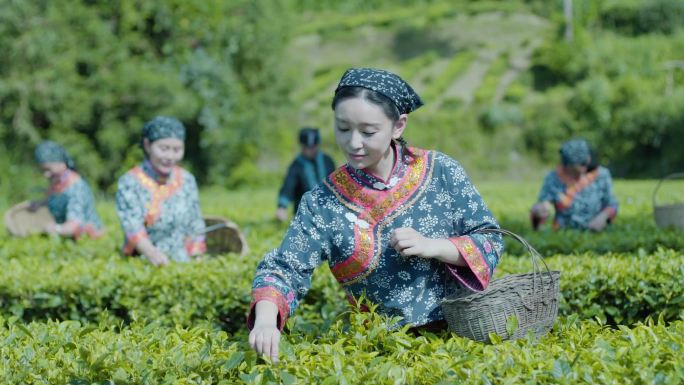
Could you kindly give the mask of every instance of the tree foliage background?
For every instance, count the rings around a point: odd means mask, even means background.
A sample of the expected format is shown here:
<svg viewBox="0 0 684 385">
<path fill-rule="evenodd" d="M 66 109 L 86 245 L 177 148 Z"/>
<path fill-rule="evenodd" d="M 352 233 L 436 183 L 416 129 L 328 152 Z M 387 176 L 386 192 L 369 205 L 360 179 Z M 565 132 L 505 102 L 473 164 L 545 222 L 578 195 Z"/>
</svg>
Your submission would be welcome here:
<svg viewBox="0 0 684 385">
<path fill-rule="evenodd" d="M 244 0 L 188 2 L 174 1 L 24 1 L 2 0 L 0 8 L 0 86 L 0 143 L 7 149 L 0 156 L 5 166 L 31 164 L 33 147 L 41 140 L 54 139 L 63 144 L 77 160 L 79 169 L 102 188 L 110 186 L 122 172 L 141 159 L 142 154 L 138 147 L 142 123 L 158 114 L 178 116 L 188 128 L 186 165 L 202 180 L 230 185 L 240 182 L 239 168 L 249 166 L 254 154 L 263 143 L 258 127 L 267 127 L 287 104 L 282 91 L 289 89 L 288 78 L 282 75 L 279 54 L 288 36 L 288 13 L 279 1 L 259 2 Z"/>
<path fill-rule="evenodd" d="M 495 169 L 511 167 L 514 174 L 522 165 L 511 166 L 510 153 L 523 153 L 531 167 L 556 163 L 558 144 L 572 136 L 588 137 L 599 151 L 601 161 L 622 177 L 658 177 L 684 168 L 684 69 L 675 65 L 684 59 L 684 3 L 677 0 L 574 0 L 574 41 L 563 41 L 562 1 L 389 0 L 339 1 L 281 0 L 265 1 L 243 0 L 190 2 L 178 0 L 76 0 L 0 0 L 0 178 L 0 197 L 24 198 L 37 177 L 32 162 L 32 150 L 40 140 L 53 139 L 63 144 L 76 159 L 80 172 L 103 191 L 111 191 L 119 175 L 143 158 L 138 145 L 143 122 L 158 114 L 176 115 L 189 127 L 185 165 L 204 183 L 234 187 L 273 182 L 267 177 L 282 173 L 293 149 L 297 127 L 311 122 L 329 126 L 329 87 L 350 64 L 382 65 L 386 62 L 405 77 L 440 55 L 462 55 L 463 62 L 480 54 L 476 44 L 461 46 L 436 54 L 434 50 L 454 43 L 434 34 L 435 20 L 487 12 L 504 15 L 519 13 L 534 14 L 549 21 L 554 28 L 531 56 L 531 66 L 496 101 L 482 95 L 494 94 L 498 80 L 484 82 L 471 104 L 449 99 L 414 120 L 425 128 L 411 132 L 411 143 L 447 151 L 464 161 L 469 170 L 486 176 Z M 299 34 L 315 35 L 322 42 L 340 39 L 340 47 L 364 34 L 368 25 L 390 31 L 401 50 L 395 57 L 361 63 L 351 60 L 328 67 L 308 68 L 304 56 L 288 47 Z M 299 104 L 318 97 L 319 121 L 301 117 Z M 424 77 L 427 96 L 440 96 L 442 75 Z M 501 56 L 501 68 L 512 67 L 512 59 Z M 456 61 L 449 67 L 454 73 L 465 65 Z M 310 73 L 312 81 L 303 85 L 301 74 Z M 325 144 L 329 147 L 332 135 L 326 133 Z"/>
</svg>

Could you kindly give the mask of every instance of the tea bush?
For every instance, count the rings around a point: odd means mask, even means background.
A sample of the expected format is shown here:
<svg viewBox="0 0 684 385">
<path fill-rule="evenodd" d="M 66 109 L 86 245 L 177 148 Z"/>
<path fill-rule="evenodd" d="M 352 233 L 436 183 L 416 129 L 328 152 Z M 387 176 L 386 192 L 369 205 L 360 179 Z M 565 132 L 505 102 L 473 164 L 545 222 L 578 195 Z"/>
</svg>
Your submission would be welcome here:
<svg viewBox="0 0 684 385">
<path fill-rule="evenodd" d="M 343 293 L 325 265 L 315 272 L 311 291 L 286 326 L 282 349 L 283 364 L 275 365 L 259 360 L 247 345 L 245 317 L 250 301 L 251 277 L 262 254 L 279 243 L 286 226 L 271 221 L 276 191 L 264 190 L 227 191 L 207 188 L 200 196 L 205 214 L 228 216 L 241 226 L 253 251 L 246 256 L 225 255 L 195 263 L 171 265 L 162 269 L 119 255 L 121 236 L 111 202 L 104 201 L 97 207 L 110 231 L 103 239 L 76 242 L 40 237 L 19 239 L 0 234 L 0 341 L 1 383 L 152 383 L 259 383 L 456 383 L 554 383 L 601 382 L 642 383 L 654 378 L 663 383 L 682 383 L 681 351 L 684 314 L 684 258 L 679 247 L 663 248 L 663 243 L 678 244 L 679 231 L 656 229 L 650 217 L 650 197 L 656 182 L 616 182 L 615 190 L 622 207 L 615 226 L 604 233 L 530 231 L 526 216 L 538 186 L 534 184 L 487 181 L 475 183 L 504 227 L 518 231 L 543 253 L 550 268 L 561 271 L 561 317 L 554 330 L 535 344 L 528 340 L 483 345 L 443 333 L 416 336 L 404 330 L 387 331 L 386 321 L 377 315 L 351 312 Z M 494 277 L 533 270 L 529 259 L 517 244 L 507 240 L 507 250 Z M 615 252 L 610 249 L 629 249 L 639 243 L 644 248 Z"/>
<path fill-rule="evenodd" d="M 250 298 L 251 283 L 257 259 L 251 258 L 242 259 L 232 254 L 197 263 L 175 264 L 159 270 L 138 259 L 124 259 L 114 255 L 107 258 L 98 258 L 23 256 L 0 261 L 0 313 L 20 317 L 26 321 L 48 319 L 97 321 L 104 317 L 128 323 L 133 320 L 158 321 L 168 325 L 188 325 L 206 321 L 233 332 L 244 327 Z M 661 314 L 665 320 L 684 318 L 684 254 L 671 250 L 661 250 L 654 253 L 597 255 L 593 254 L 563 255 L 547 258 L 550 268 L 562 271 L 560 313 L 567 315 L 575 314 L 587 319 L 596 317 L 611 324 L 631 324 Z M 315 272 L 313 287 L 299 313 L 307 321 L 318 318 L 316 323 L 321 324 L 345 310 L 347 306 L 342 291 L 325 265 Z M 532 272 L 529 258 L 504 255 L 496 276 L 514 272 Z"/>
<path fill-rule="evenodd" d="M 289 384 L 310 383 L 333 384 L 371 383 L 383 384 L 516 383 L 534 384 L 557 383 L 613 383 L 632 384 L 651 383 L 676 384 L 684 381 L 684 368 L 681 363 L 681 353 L 684 348 L 684 320 L 670 323 L 648 321 L 629 327 L 609 329 L 596 322 L 565 318 L 556 323 L 553 331 L 537 341 L 524 339 L 513 342 L 500 342 L 495 337 L 493 345 L 484 345 L 443 332 L 412 334 L 405 329 L 388 332 L 385 319 L 374 314 L 353 312 L 346 320 L 337 320 L 329 329 L 316 334 L 284 333 L 280 356 L 282 363 L 275 365 L 257 358 L 247 345 L 245 333 L 232 334 L 200 326 L 185 328 L 136 323 L 124 328 L 108 324 L 82 325 L 74 321 L 23 324 L 12 318 L 0 320 L 0 353 L 3 365 L 0 380 L 4 383 L 44 384 L 49 383 L 90 384 L 157 384 L 164 383 L 187 384 Z"/>
</svg>

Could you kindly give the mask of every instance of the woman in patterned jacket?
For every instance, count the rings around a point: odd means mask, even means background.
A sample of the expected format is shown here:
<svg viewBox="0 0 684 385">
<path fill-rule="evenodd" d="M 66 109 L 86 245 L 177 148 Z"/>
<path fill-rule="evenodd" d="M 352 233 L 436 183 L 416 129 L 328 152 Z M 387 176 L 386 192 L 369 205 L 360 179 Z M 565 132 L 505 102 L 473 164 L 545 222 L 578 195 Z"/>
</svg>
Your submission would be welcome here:
<svg viewBox="0 0 684 385">
<path fill-rule="evenodd" d="M 44 176 L 50 184 L 46 201 L 33 203 L 34 208 L 40 204 L 46 203 L 49 210 L 56 222 L 48 225 L 45 230 L 46 233 L 79 239 L 84 234 L 93 238 L 100 237 L 104 232 L 100 219 L 96 211 L 94 197 L 87 183 L 75 170 L 74 162 L 64 149 L 57 143 L 50 141 L 44 141 L 36 147 L 34 154 Z"/>
<path fill-rule="evenodd" d="M 181 122 L 171 117 L 158 116 L 146 123 L 143 128 L 142 145 L 145 155 L 144 162 L 130 170 L 119 179 L 116 197 L 116 208 L 125 237 L 123 252 L 127 255 L 141 255 L 155 265 L 167 265 L 170 260 L 184 262 L 206 251 L 204 236 L 200 234 L 205 225 L 200 209 L 197 184 L 192 174 L 177 165 L 184 155 L 185 128 Z"/>
<path fill-rule="evenodd" d="M 538 202 L 533 206 L 530 214 L 532 225 L 535 230 L 545 222 L 550 215 L 552 209 L 556 209 L 552 226 L 555 230 L 565 228 L 600 231 L 613 221 L 617 214 L 618 203 L 612 191 L 612 180 L 609 170 L 598 165 L 587 142 L 581 139 L 574 139 L 564 143 L 561 147 L 560 152 L 561 164 L 554 170 L 549 172 L 546 176 L 538 198 Z"/>
<path fill-rule="evenodd" d="M 447 295 L 485 290 L 503 249 L 501 236 L 489 233 L 477 233 L 481 229 L 498 228 L 498 224 L 460 164 L 443 153 L 408 147 L 402 137 L 408 123 L 408 114 L 424 104 L 412 88 L 397 75 L 383 70 L 354 67 L 344 73 L 335 92 L 332 104 L 334 113 L 336 142 L 347 158 L 347 163 L 330 174 L 323 183 L 306 193 L 280 247 L 266 254 L 258 266 L 253 284 L 253 299 L 248 319 L 250 345 L 258 352 L 277 360 L 280 334 L 286 322 L 310 287 L 312 271 L 325 261 L 352 301 L 362 295 L 377 305 L 382 314 L 402 317 L 396 327 L 403 325 L 434 327 L 446 325 L 439 301 Z"/>
</svg>

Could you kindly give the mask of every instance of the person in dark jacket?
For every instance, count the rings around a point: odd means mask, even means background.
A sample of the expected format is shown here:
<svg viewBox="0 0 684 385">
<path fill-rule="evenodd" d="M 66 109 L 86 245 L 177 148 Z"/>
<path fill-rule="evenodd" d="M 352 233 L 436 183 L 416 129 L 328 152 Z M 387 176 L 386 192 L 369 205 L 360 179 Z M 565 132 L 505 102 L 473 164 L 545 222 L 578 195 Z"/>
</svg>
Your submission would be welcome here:
<svg viewBox="0 0 684 385">
<path fill-rule="evenodd" d="M 287 207 L 293 203 L 293 211 L 296 213 L 301 199 L 305 192 L 310 190 L 318 184 L 329 174 L 336 168 L 333 159 L 328 155 L 319 150 L 320 138 L 319 129 L 306 127 L 300 130 L 299 135 L 299 142 L 301 146 L 301 152 L 293 161 L 290 165 L 279 193 L 278 202 L 278 208 L 276 214 L 276 218 L 282 221 L 287 220 Z"/>
</svg>

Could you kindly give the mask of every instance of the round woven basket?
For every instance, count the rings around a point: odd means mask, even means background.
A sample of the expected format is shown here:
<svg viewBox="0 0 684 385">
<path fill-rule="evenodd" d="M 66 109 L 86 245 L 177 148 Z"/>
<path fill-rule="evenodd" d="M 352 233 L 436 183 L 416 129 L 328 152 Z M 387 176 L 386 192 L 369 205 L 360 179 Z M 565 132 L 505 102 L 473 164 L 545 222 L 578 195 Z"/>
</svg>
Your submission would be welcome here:
<svg viewBox="0 0 684 385">
<path fill-rule="evenodd" d="M 44 204 L 32 210 L 30 201 L 25 201 L 11 207 L 4 215 L 4 220 L 6 228 L 9 234 L 19 237 L 24 237 L 32 234 L 43 233 L 47 225 L 56 223 L 48 208 Z"/>
<path fill-rule="evenodd" d="M 558 314 L 560 271 L 550 271 L 538 252 L 521 237 L 514 233 L 501 229 L 485 229 L 477 231 L 484 233 L 498 233 L 511 236 L 523 244 L 532 258 L 534 269 L 532 273 L 510 275 L 492 281 L 484 291 L 462 296 L 455 295 L 442 300 L 441 306 L 450 331 L 462 336 L 479 342 L 490 343 L 490 333 L 495 333 L 504 340 L 523 338 L 530 332 L 537 338 L 547 333 L 552 327 Z M 538 261 L 543 263 L 545 271 L 540 268 Z"/>
<path fill-rule="evenodd" d="M 207 227 L 222 225 L 215 230 L 206 233 L 207 253 L 215 255 L 229 253 L 236 253 L 242 256 L 250 251 L 244 236 L 237 225 L 233 222 L 225 218 L 216 216 L 203 217 Z"/>
<path fill-rule="evenodd" d="M 663 182 L 668 179 L 680 178 L 684 177 L 684 173 L 673 173 L 662 178 L 658 183 L 653 193 L 653 198 L 654 218 L 657 226 L 661 228 L 673 227 L 680 230 L 684 230 L 684 203 L 679 203 L 662 205 L 658 205 L 656 201 L 657 193 Z"/>
</svg>

